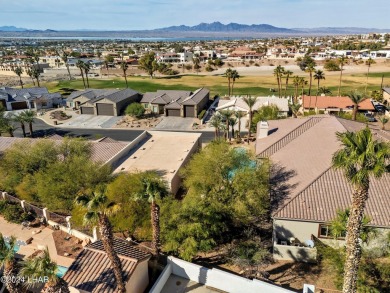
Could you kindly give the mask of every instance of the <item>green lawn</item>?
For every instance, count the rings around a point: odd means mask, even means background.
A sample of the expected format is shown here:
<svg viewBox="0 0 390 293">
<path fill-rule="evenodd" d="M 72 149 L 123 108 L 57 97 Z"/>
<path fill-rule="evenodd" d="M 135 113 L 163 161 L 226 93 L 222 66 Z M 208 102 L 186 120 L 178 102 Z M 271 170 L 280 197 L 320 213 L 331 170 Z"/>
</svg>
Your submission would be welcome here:
<svg viewBox="0 0 390 293">
<path fill-rule="evenodd" d="M 128 77 L 129 87 L 142 93 L 155 91 L 160 89 L 173 90 L 194 90 L 200 87 L 205 87 L 211 90 L 211 97 L 218 95 L 225 95 L 228 93 L 227 86 L 227 79 L 222 76 L 213 76 L 195 75 L 190 75 L 161 77 L 152 79 L 148 77 L 134 76 Z M 277 93 L 272 93 L 269 88 L 277 89 L 276 79 L 272 76 L 242 76 L 235 82 L 233 95 L 253 95 L 262 96 L 277 95 Z M 366 75 L 360 75 L 346 74 L 343 78 L 341 90 L 343 94 L 356 90 L 361 92 L 365 91 Z M 80 90 L 84 88 L 81 80 L 76 80 L 68 81 L 67 80 L 58 82 L 42 83 L 42 86 L 47 86 L 51 92 L 59 91 L 63 93 L 68 93 L 67 88 Z M 110 88 L 125 88 L 125 82 L 123 78 L 114 78 L 109 80 L 96 78 L 90 80 L 90 87 L 99 89 Z M 373 90 L 379 90 L 382 78 L 382 74 L 386 77 L 390 77 L 390 72 L 384 73 L 375 73 L 370 74 L 369 83 L 367 89 L 368 93 Z M 338 92 L 339 76 L 327 76 L 326 80 L 322 81 L 320 87 L 324 86 L 330 89 L 333 95 L 337 95 Z M 291 95 L 295 92 L 290 81 L 288 95 Z M 313 80 L 312 93 L 315 96 L 317 85 Z M 307 86 L 305 90 L 307 93 Z"/>
</svg>

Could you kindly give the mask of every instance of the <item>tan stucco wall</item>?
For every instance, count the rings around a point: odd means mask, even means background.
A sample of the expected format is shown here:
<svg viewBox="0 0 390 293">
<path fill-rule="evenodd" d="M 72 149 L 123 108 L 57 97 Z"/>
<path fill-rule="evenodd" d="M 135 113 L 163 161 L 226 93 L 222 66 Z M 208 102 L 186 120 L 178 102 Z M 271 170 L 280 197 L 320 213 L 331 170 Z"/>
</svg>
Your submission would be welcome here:
<svg viewBox="0 0 390 293">
<path fill-rule="evenodd" d="M 387 101 L 389 104 L 390 102 L 390 94 L 384 91 L 383 92 L 383 99 Z"/>
<path fill-rule="evenodd" d="M 275 219 L 273 224 L 274 226 L 274 237 L 281 239 L 288 239 L 291 237 L 296 237 L 299 241 L 303 242 L 307 240 L 311 239 L 311 235 L 318 236 L 319 223 L 308 222 L 294 221 L 283 220 Z"/>
<path fill-rule="evenodd" d="M 127 292 L 136 293 L 143 293 L 147 287 L 149 283 L 148 268 L 148 261 L 144 261 L 140 263 L 139 263 L 131 276 L 129 281 L 127 282 L 126 287 Z"/>
</svg>

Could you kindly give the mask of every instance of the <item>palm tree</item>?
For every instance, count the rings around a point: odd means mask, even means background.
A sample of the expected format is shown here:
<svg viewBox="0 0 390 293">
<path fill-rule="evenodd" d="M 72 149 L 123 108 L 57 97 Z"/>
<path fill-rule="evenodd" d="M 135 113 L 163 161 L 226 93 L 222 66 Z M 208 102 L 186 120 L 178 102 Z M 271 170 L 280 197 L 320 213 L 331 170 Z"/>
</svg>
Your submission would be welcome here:
<svg viewBox="0 0 390 293">
<path fill-rule="evenodd" d="M 305 85 L 309 84 L 308 83 L 305 79 L 304 77 L 299 77 L 299 84 L 301 87 L 301 92 L 302 90 L 301 95 L 303 100 L 304 90 Z M 310 98 L 310 105 L 311 103 L 311 96 Z"/>
<path fill-rule="evenodd" d="M 128 88 L 127 74 L 126 74 L 128 67 L 128 66 L 127 62 L 123 61 L 120 66 L 123 72 L 123 73 L 125 80 L 126 84 L 126 88 Z"/>
<path fill-rule="evenodd" d="M 302 105 L 297 102 L 292 102 L 294 103 L 289 103 L 289 106 L 293 114 L 293 117 L 296 118 L 298 117 L 299 111 L 301 107 L 301 106 Z"/>
<path fill-rule="evenodd" d="M 25 110 L 18 115 L 22 117 L 20 118 L 23 119 L 23 122 L 28 124 L 29 125 L 30 137 L 33 137 L 33 128 L 32 124 L 34 123 L 35 115 L 36 117 L 36 112 L 31 110 Z"/>
<path fill-rule="evenodd" d="M 300 83 L 300 77 L 298 76 L 294 76 L 293 79 L 293 84 L 295 88 L 294 95 L 294 101 L 296 104 L 298 97 L 298 90 Z"/>
<path fill-rule="evenodd" d="M 200 59 L 196 56 L 192 58 L 193 66 L 193 67 L 197 73 L 197 74 L 199 73 L 200 65 Z"/>
<path fill-rule="evenodd" d="M 365 89 L 365 93 L 366 95 L 368 83 L 369 73 L 371 65 L 376 63 L 375 60 L 374 61 L 371 57 L 367 60 L 365 61 L 367 62 L 365 62 L 368 67 L 367 72 L 366 84 Z"/>
<path fill-rule="evenodd" d="M 84 88 L 85 89 L 86 89 L 86 85 L 85 82 L 83 69 L 84 67 L 84 62 L 80 60 L 78 60 L 76 64 L 76 67 L 80 69 L 80 72 L 82 77 Z"/>
<path fill-rule="evenodd" d="M 25 122 L 24 116 L 23 116 L 21 112 L 20 114 L 16 115 L 16 113 L 13 118 L 14 121 L 20 123 L 21 129 L 22 129 L 23 137 L 26 137 Z"/>
<path fill-rule="evenodd" d="M 215 131 L 215 139 L 217 139 L 219 137 L 222 124 L 222 117 L 219 113 L 215 113 L 211 118 L 209 122 L 212 127 L 214 127 Z"/>
<path fill-rule="evenodd" d="M 257 100 L 257 98 L 256 97 L 248 96 L 246 97 L 244 97 L 243 100 L 248 106 L 249 108 L 249 120 L 248 137 L 248 145 L 249 143 L 249 142 L 251 134 L 252 120 L 253 112 L 253 108 Z"/>
<path fill-rule="evenodd" d="M 225 71 L 224 78 L 225 76 L 228 80 L 228 95 L 230 98 L 231 94 L 231 84 L 232 74 L 233 70 L 230 68 L 229 68 Z"/>
<path fill-rule="evenodd" d="M 320 87 L 319 92 L 319 94 L 330 95 L 333 93 L 326 87 Z"/>
<path fill-rule="evenodd" d="M 156 201 L 162 198 L 168 194 L 166 187 L 162 180 L 155 175 L 157 174 L 153 174 L 145 177 L 143 181 L 144 187 L 144 191 L 142 194 L 135 196 L 139 199 L 144 199 L 148 200 L 150 204 L 151 220 L 152 228 L 153 232 L 152 233 L 153 237 L 152 242 L 152 249 L 155 256 L 159 255 L 161 250 L 160 231 L 160 207 Z"/>
<path fill-rule="evenodd" d="M 84 215 L 84 221 L 85 225 L 98 223 L 101 235 L 101 238 L 105 252 L 110 260 L 113 271 L 116 279 L 118 290 L 120 292 L 126 292 L 125 284 L 123 278 L 122 264 L 117 254 L 114 249 L 112 226 L 108 218 L 109 216 L 113 215 L 119 211 L 120 206 L 114 202 L 110 202 L 105 192 L 96 192 L 91 195 L 81 195 L 76 198 L 76 203 L 86 209 L 86 213 Z"/>
<path fill-rule="evenodd" d="M 15 257 L 15 253 L 16 239 L 15 237 L 11 237 L 8 243 L 5 240 L 1 232 L 0 234 L 0 264 L 3 268 L 3 273 L 4 279 L 2 281 L 7 289 L 10 293 L 17 293 L 24 292 L 22 285 L 18 280 L 17 275 L 17 265 Z"/>
<path fill-rule="evenodd" d="M 241 111 L 235 111 L 234 114 L 235 118 L 236 117 L 238 121 L 238 137 L 241 137 L 241 132 L 240 134 L 241 128 L 241 118 L 242 118 L 246 115 L 245 112 Z"/>
<path fill-rule="evenodd" d="M 385 126 L 389 121 L 390 119 L 384 115 L 382 115 L 378 117 L 379 122 L 382 124 L 382 130 L 385 130 Z"/>
<path fill-rule="evenodd" d="M 344 65 L 348 63 L 348 61 L 346 57 L 342 56 L 338 59 L 338 63 L 340 67 L 340 77 L 339 84 L 338 95 L 340 98 L 341 94 L 340 96 L 341 87 L 342 77 L 343 69 Z"/>
<path fill-rule="evenodd" d="M 352 116 L 352 120 L 356 120 L 357 112 L 358 112 L 359 104 L 365 100 L 369 98 L 367 97 L 366 97 L 356 92 L 352 92 L 347 95 L 350 99 L 354 105 L 353 108 Z"/>
<path fill-rule="evenodd" d="M 320 86 L 320 82 L 321 80 L 325 80 L 325 75 L 323 71 L 321 70 L 316 70 L 314 74 L 314 79 L 317 80 L 317 88 L 315 104 L 315 108 L 316 108 L 318 95 L 319 93 Z"/>
<path fill-rule="evenodd" d="M 220 113 L 222 116 L 226 121 L 225 124 L 226 122 L 226 131 L 227 129 L 226 135 L 226 139 L 229 139 L 230 142 L 231 138 L 229 134 L 229 119 L 233 116 L 234 112 L 235 111 L 231 110 L 227 109 L 228 110 L 221 110 Z"/>
<path fill-rule="evenodd" d="M 35 86 L 34 76 L 33 71 L 31 68 L 28 68 L 26 71 L 27 75 L 30 77 L 32 81 L 34 86 Z"/>
<path fill-rule="evenodd" d="M 88 74 L 90 70 L 90 64 L 87 62 L 83 62 L 83 67 L 86 78 L 87 85 L 88 89 L 90 87 L 89 83 L 89 79 Z"/>
<path fill-rule="evenodd" d="M 233 95 L 234 84 L 235 84 L 236 79 L 239 79 L 240 77 L 239 72 L 238 74 L 237 70 L 232 70 L 231 75 L 232 82 L 231 89 L 231 95 Z"/>
<path fill-rule="evenodd" d="M 284 96 L 287 97 L 287 93 L 288 87 L 289 79 L 293 74 L 293 72 L 289 70 L 288 70 L 284 72 L 284 75 L 286 79 L 285 93 Z"/>
<path fill-rule="evenodd" d="M 368 192 L 370 184 L 370 177 L 373 176 L 378 179 L 382 177 L 385 172 L 389 172 L 390 168 L 389 162 L 390 156 L 390 147 L 388 143 L 377 141 L 373 139 L 370 129 L 367 127 L 355 133 L 353 132 L 337 133 L 338 139 L 344 147 L 335 153 L 332 160 L 334 168 L 343 170 L 346 178 L 353 186 L 352 203 L 347 226 L 346 245 L 346 255 L 344 267 L 344 274 L 343 293 L 355 293 L 357 290 L 357 276 L 361 255 L 360 233 L 362 229 L 364 211 L 368 196 Z"/>
<path fill-rule="evenodd" d="M 70 80 L 72 79 L 69 66 L 68 61 L 68 54 L 65 52 L 64 51 L 61 57 L 61 58 L 65 65 L 67 69 L 69 77 L 69 81 Z"/>
<path fill-rule="evenodd" d="M 237 123 L 237 118 L 233 117 L 232 116 L 229 120 L 229 124 L 231 127 L 231 136 L 229 140 L 233 137 L 234 139 L 235 130 L 234 132 L 234 127 Z"/>
<path fill-rule="evenodd" d="M 40 78 L 40 73 L 39 69 L 38 69 L 34 67 L 32 70 L 33 77 L 36 79 L 38 87 L 40 87 L 39 76 Z"/>
<path fill-rule="evenodd" d="M 284 67 L 283 67 L 280 65 L 278 65 L 274 70 L 274 76 L 276 77 L 278 86 L 278 90 L 279 98 L 281 98 L 281 91 L 282 77 L 284 73 Z"/>
<path fill-rule="evenodd" d="M 46 248 L 41 254 L 34 257 L 26 260 L 22 262 L 22 268 L 20 269 L 19 276 L 23 278 L 32 279 L 37 279 L 43 276 L 49 278 L 41 292 L 46 293 L 52 293 L 56 292 L 63 293 L 69 293 L 70 291 L 67 282 L 63 279 L 57 276 L 58 268 L 57 264 L 51 260 L 49 252 L 46 246 Z M 27 288 L 33 287 L 35 283 L 33 281 L 27 282 L 25 284 Z"/>
<path fill-rule="evenodd" d="M 10 117 L 3 114 L 1 115 L 0 116 L 0 132 L 6 132 L 8 133 L 10 137 L 14 137 L 14 132 L 16 129 L 16 128 L 13 123 L 13 119 Z"/>
<path fill-rule="evenodd" d="M 315 72 L 315 68 L 313 64 L 309 64 L 305 70 L 308 74 L 309 72 L 309 88 L 308 95 L 311 96 L 311 90 L 312 84 L 313 72 Z"/>
<path fill-rule="evenodd" d="M 15 74 L 19 77 L 19 80 L 21 88 L 23 88 L 23 83 L 21 77 L 21 76 L 23 73 L 23 68 L 19 66 L 16 66 L 13 70 Z"/>
</svg>

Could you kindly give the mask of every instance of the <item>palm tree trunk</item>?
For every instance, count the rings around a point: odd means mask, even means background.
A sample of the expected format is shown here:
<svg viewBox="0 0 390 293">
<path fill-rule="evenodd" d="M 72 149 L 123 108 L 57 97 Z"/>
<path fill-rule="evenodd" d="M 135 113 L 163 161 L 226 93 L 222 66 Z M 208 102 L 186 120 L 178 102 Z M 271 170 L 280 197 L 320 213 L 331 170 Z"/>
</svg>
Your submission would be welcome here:
<svg viewBox="0 0 390 293">
<path fill-rule="evenodd" d="M 20 75 L 19 78 L 19 79 L 22 90 L 23 88 L 23 83 Z"/>
<path fill-rule="evenodd" d="M 126 86 L 126 88 L 128 88 L 128 84 L 126 72 L 124 70 L 124 75 Z"/>
<path fill-rule="evenodd" d="M 228 79 L 228 95 L 230 98 L 231 94 L 231 81 L 229 77 Z"/>
<path fill-rule="evenodd" d="M 352 119 L 352 120 L 356 121 L 357 114 L 358 110 L 358 106 L 356 103 L 353 108 Z"/>
<path fill-rule="evenodd" d="M 369 64 L 368 68 L 366 81 L 365 90 L 365 95 L 367 91 L 368 82 L 369 74 L 370 66 Z"/>
<path fill-rule="evenodd" d="M 308 93 L 310 97 L 311 95 L 312 81 L 312 72 L 310 72 L 309 87 L 309 93 Z"/>
<path fill-rule="evenodd" d="M 279 76 L 275 77 L 277 78 L 278 88 L 278 95 L 280 99 L 280 83 Z"/>
<path fill-rule="evenodd" d="M 160 208 L 158 204 L 157 204 L 154 199 L 151 203 L 151 216 L 153 232 L 153 237 L 152 246 L 153 252 L 155 256 L 158 256 L 160 252 Z"/>
<path fill-rule="evenodd" d="M 123 275 L 122 264 L 117 254 L 114 250 L 113 238 L 112 227 L 107 217 L 103 214 L 99 214 L 99 227 L 102 239 L 101 238 L 105 252 L 110 260 L 117 284 L 118 292 L 124 293 L 126 290 L 125 284 L 123 280 Z"/>
<path fill-rule="evenodd" d="M 23 122 L 20 122 L 22 131 L 23 133 L 23 137 L 27 137 L 26 136 L 25 126 Z"/>
<path fill-rule="evenodd" d="M 31 81 L 32 80 L 34 86 L 35 86 L 35 82 L 33 77 L 31 77 Z"/>
<path fill-rule="evenodd" d="M 82 68 L 80 66 L 80 70 L 83 82 L 84 89 L 86 89 L 86 86 L 83 72 Z"/>
<path fill-rule="evenodd" d="M 233 78 L 231 89 L 231 94 L 233 97 L 233 92 L 235 80 Z"/>
<path fill-rule="evenodd" d="M 231 134 L 231 138 L 234 138 L 234 125 L 232 125 Z M 229 142 L 231 140 L 230 138 Z"/>
<path fill-rule="evenodd" d="M 226 140 L 229 140 L 230 142 L 229 128 L 230 130 L 229 123 L 229 119 L 227 116 L 226 121 L 226 130 L 227 128 L 226 133 Z"/>
<path fill-rule="evenodd" d="M 36 77 L 38 87 L 40 87 L 39 77 Z"/>
<path fill-rule="evenodd" d="M 217 139 L 218 135 L 218 130 L 216 126 L 215 128 L 215 139 Z"/>
<path fill-rule="evenodd" d="M 47 283 L 47 285 L 43 288 L 41 292 L 44 293 L 70 293 L 69 287 L 66 281 L 65 281 L 61 278 L 59 278 L 57 282 L 58 283 L 52 284 Z"/>
<path fill-rule="evenodd" d="M 285 95 L 284 93 L 285 99 L 287 97 L 287 93 L 288 85 L 289 78 L 287 75 L 286 80 L 286 84 L 285 91 Z"/>
<path fill-rule="evenodd" d="M 241 118 L 238 118 L 238 137 L 241 137 L 241 132 L 240 134 L 241 128 Z"/>
<path fill-rule="evenodd" d="M 248 136 L 248 142 L 247 142 L 249 146 L 251 133 L 252 117 L 252 112 L 250 108 L 249 115 L 249 121 Z"/>
<path fill-rule="evenodd" d="M 368 190 L 369 182 L 365 183 L 355 189 L 352 198 L 352 205 L 349 217 L 347 226 L 346 247 L 346 256 L 344 268 L 344 274 L 343 293 L 353 293 L 357 292 L 357 278 L 358 268 L 360 261 L 361 255 L 360 234 L 362 226 L 362 221 L 364 214 L 364 210 L 366 202 L 368 198 Z"/>
<path fill-rule="evenodd" d="M 11 293 L 18 293 L 25 292 L 25 290 L 23 290 L 22 286 L 23 285 L 18 282 L 16 265 L 15 261 L 11 261 L 11 264 L 8 264 L 4 266 L 3 276 L 5 277 L 4 284 L 7 290 Z"/>
<path fill-rule="evenodd" d="M 67 72 L 68 70 L 69 80 L 71 80 L 71 75 L 69 67 L 69 64 L 66 64 Z"/>
<path fill-rule="evenodd" d="M 319 91 L 320 79 L 318 79 L 317 88 L 316 96 L 315 100 L 315 104 L 314 108 L 316 108 L 317 104 L 317 102 Z"/>
<path fill-rule="evenodd" d="M 33 129 L 32 122 L 29 122 L 29 125 L 30 137 L 33 137 Z"/>
<path fill-rule="evenodd" d="M 87 87 L 90 88 L 89 83 L 88 72 L 85 72 L 86 79 L 87 83 Z"/>
</svg>

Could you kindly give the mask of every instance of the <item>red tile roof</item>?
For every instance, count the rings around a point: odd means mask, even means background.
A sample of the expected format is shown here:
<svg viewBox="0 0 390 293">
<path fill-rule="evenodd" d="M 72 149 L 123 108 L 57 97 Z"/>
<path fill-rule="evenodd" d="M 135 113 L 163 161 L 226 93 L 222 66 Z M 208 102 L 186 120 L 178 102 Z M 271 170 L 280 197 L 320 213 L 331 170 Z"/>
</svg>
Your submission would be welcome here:
<svg viewBox="0 0 390 293">
<path fill-rule="evenodd" d="M 353 104 L 349 97 L 343 96 L 345 97 L 323 96 L 318 96 L 316 101 L 316 96 L 303 96 L 303 107 L 306 108 L 313 108 L 315 107 L 319 109 L 335 108 L 346 109 L 353 106 Z M 371 111 L 375 110 L 369 98 L 359 104 L 359 110 L 367 110 Z"/>
</svg>

